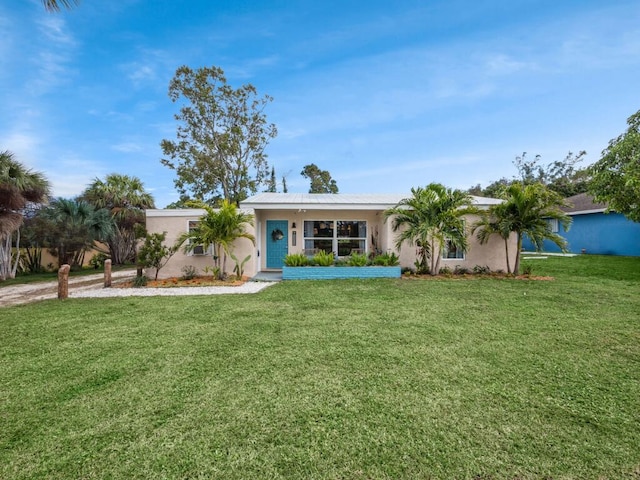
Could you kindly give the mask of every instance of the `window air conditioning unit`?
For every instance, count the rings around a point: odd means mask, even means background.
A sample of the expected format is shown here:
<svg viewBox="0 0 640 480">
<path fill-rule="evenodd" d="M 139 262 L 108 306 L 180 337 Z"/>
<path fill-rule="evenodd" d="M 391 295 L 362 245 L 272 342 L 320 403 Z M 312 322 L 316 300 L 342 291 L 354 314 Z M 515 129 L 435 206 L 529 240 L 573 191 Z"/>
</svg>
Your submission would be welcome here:
<svg viewBox="0 0 640 480">
<path fill-rule="evenodd" d="M 205 255 L 206 253 L 206 252 L 203 245 L 195 245 L 192 251 L 193 256 L 194 255 Z"/>
</svg>

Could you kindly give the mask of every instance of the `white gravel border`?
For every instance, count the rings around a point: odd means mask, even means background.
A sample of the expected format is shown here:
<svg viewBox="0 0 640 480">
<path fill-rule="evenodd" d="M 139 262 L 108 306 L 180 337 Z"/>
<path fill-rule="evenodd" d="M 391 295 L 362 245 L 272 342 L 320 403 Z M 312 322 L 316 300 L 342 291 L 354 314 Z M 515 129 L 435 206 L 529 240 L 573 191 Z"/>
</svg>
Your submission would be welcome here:
<svg viewBox="0 0 640 480">
<path fill-rule="evenodd" d="M 142 288 L 93 288 L 70 290 L 69 294 L 69 298 L 107 298 L 111 297 L 148 296 L 179 296 L 202 295 L 229 294 L 247 294 L 256 293 L 278 282 L 246 282 L 239 286 L 228 286 L 190 287 Z"/>
</svg>

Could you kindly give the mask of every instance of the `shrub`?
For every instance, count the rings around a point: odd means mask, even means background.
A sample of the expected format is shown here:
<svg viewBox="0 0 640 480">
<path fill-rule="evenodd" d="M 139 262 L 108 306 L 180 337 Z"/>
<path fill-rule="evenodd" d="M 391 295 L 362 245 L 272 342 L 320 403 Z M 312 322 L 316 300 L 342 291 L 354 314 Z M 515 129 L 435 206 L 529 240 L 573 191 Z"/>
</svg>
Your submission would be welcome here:
<svg viewBox="0 0 640 480">
<path fill-rule="evenodd" d="M 399 257 L 393 252 L 390 253 L 386 253 L 374 256 L 372 260 L 372 264 L 378 266 L 395 266 L 399 265 Z"/>
<path fill-rule="evenodd" d="M 213 277 L 218 279 L 222 277 L 220 270 L 220 268 L 215 266 L 207 266 L 203 268 L 203 271 L 205 275 L 209 275 Z"/>
<path fill-rule="evenodd" d="M 441 268 L 439 273 L 442 275 L 450 275 L 453 273 L 451 268 L 449 266 L 445 266 Z"/>
<path fill-rule="evenodd" d="M 490 274 L 491 272 L 490 268 L 487 266 L 475 265 L 473 268 L 473 273 L 478 274 Z"/>
<path fill-rule="evenodd" d="M 462 267 L 458 265 L 456 265 L 453 272 L 455 276 L 456 275 L 464 275 L 469 273 L 469 269 L 465 267 Z"/>
<path fill-rule="evenodd" d="M 321 250 L 317 253 L 316 253 L 312 259 L 312 263 L 319 266 L 332 266 L 334 263 L 334 257 L 333 253 L 329 253 Z"/>
<path fill-rule="evenodd" d="M 95 269 L 100 269 L 104 267 L 105 260 L 109 258 L 105 253 L 100 252 L 100 253 L 95 254 L 89 261 L 89 265 Z"/>
<path fill-rule="evenodd" d="M 231 254 L 230 255 L 233 260 L 234 260 L 235 264 L 234 270 L 233 270 L 235 274 L 238 279 L 242 279 L 242 278 L 244 274 L 244 266 L 249 259 L 252 258 L 250 254 L 245 257 L 242 261 L 239 261 L 237 257 L 235 255 Z"/>
<path fill-rule="evenodd" d="M 133 281 L 133 287 L 135 288 L 139 288 L 144 287 L 147 285 L 148 281 L 148 277 L 144 275 L 140 275 L 142 276 L 136 276 Z"/>
<path fill-rule="evenodd" d="M 197 270 L 194 266 L 190 265 L 189 265 L 182 267 L 183 277 L 181 277 L 185 280 L 189 280 L 193 279 L 196 275 L 197 274 Z"/>
<path fill-rule="evenodd" d="M 368 262 L 368 258 L 366 254 L 352 253 L 349 257 L 346 263 L 349 266 L 359 267 L 366 266 Z"/>
<path fill-rule="evenodd" d="M 177 251 L 179 247 L 176 245 L 169 247 L 163 244 L 166 238 L 167 232 L 159 233 L 146 234 L 143 246 L 139 249 L 137 262 L 138 266 L 148 268 L 155 268 L 155 280 L 157 280 L 160 270 L 167 264 L 170 259 Z"/>
<path fill-rule="evenodd" d="M 284 264 L 287 266 L 294 267 L 305 266 L 309 264 L 307 257 L 302 253 L 296 253 L 294 254 L 289 254 L 285 256 L 284 260 Z"/>
<path fill-rule="evenodd" d="M 530 264 L 523 264 L 522 269 L 522 274 L 525 275 L 531 275 L 533 270 L 533 266 Z"/>
<path fill-rule="evenodd" d="M 429 270 L 428 266 L 423 262 L 417 259 L 414 263 L 415 269 L 415 273 L 419 275 L 423 274 L 427 274 L 430 273 Z"/>
</svg>

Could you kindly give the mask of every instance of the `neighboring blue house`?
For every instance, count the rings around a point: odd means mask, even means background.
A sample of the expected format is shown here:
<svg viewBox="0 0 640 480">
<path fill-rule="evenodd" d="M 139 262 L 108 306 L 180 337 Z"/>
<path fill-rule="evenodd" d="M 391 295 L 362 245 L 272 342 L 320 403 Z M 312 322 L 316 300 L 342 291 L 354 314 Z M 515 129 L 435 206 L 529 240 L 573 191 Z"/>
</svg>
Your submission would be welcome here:
<svg viewBox="0 0 640 480">
<path fill-rule="evenodd" d="M 568 232 L 555 221 L 550 220 L 552 229 L 567 240 L 570 253 L 579 253 L 630 256 L 640 256 L 640 223 L 630 221 L 624 215 L 614 212 L 606 213 L 606 205 L 594 203 L 593 198 L 587 194 L 579 194 L 565 199 L 570 206 L 563 209 L 573 220 Z M 549 241 L 544 241 L 543 251 L 552 253 L 561 251 L 556 245 Z M 523 240 L 523 248 L 528 251 L 536 250 L 533 244 L 526 236 Z"/>
</svg>

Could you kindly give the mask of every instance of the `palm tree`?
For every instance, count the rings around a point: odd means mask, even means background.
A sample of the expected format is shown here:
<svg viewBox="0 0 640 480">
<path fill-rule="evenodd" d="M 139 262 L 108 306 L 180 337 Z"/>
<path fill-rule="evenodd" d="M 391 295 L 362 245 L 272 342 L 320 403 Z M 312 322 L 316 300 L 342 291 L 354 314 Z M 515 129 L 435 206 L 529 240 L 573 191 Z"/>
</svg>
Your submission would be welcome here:
<svg viewBox="0 0 640 480">
<path fill-rule="evenodd" d="M 19 260 L 19 244 L 20 240 L 19 229 L 22 224 L 24 208 L 30 203 L 45 203 L 48 198 L 50 188 L 49 183 L 41 173 L 31 171 L 15 160 L 13 154 L 8 151 L 0 152 L 0 281 L 9 278 L 14 278 L 16 273 Z M 14 233 L 16 233 L 15 250 L 15 258 L 12 253 L 14 245 L 12 241 Z"/>
<path fill-rule="evenodd" d="M 48 224 L 47 232 L 45 240 L 52 252 L 57 255 L 59 265 L 67 264 L 78 268 L 82 267 L 85 251 L 95 247 L 95 242 L 103 241 L 113 233 L 113 220 L 106 209 L 96 209 L 85 200 L 57 198 L 47 207 L 39 212 L 38 216 Z"/>
<path fill-rule="evenodd" d="M 121 264 L 135 260 L 137 239 L 140 227 L 144 225 L 145 218 L 144 209 L 154 208 L 154 200 L 151 194 L 145 191 L 142 181 L 136 177 L 114 173 L 107 175 L 104 181 L 96 178 L 90 186 L 84 191 L 81 198 L 89 202 L 97 209 L 105 208 L 109 211 L 114 221 L 114 233 L 107 241 L 110 256 L 114 264 Z"/>
<path fill-rule="evenodd" d="M 60 11 L 62 7 L 70 9 L 73 6 L 78 4 L 78 0 L 42 0 L 44 6 L 47 11 L 52 12 L 56 12 Z"/>
<path fill-rule="evenodd" d="M 431 183 L 425 188 L 411 188 L 412 196 L 401 201 L 394 207 L 384 212 L 385 218 L 393 217 L 392 227 L 394 232 L 399 232 L 396 241 L 396 248 L 400 250 L 404 242 L 418 247 L 418 260 L 416 264 L 420 270 L 436 275 L 439 271 L 440 259 L 448 244 L 462 251 L 467 251 L 468 247 L 464 218 L 467 214 L 476 212 L 471 196 L 460 190 L 453 190 L 436 183 Z"/>
<path fill-rule="evenodd" d="M 206 214 L 202 216 L 194 229 L 181 235 L 178 241 L 180 245 L 188 242 L 184 248 L 186 252 L 192 251 L 198 246 L 202 246 L 205 251 L 213 247 L 214 268 L 220 280 L 225 276 L 227 255 L 231 255 L 233 250 L 233 243 L 240 238 L 246 238 L 255 244 L 255 237 L 246 231 L 246 225 L 253 225 L 253 216 L 239 210 L 234 203 L 224 200 L 218 210 L 205 206 Z"/>
<path fill-rule="evenodd" d="M 566 205 L 563 198 L 540 183 L 525 185 L 519 182 L 514 182 L 505 189 L 501 195 L 504 200 L 502 204 L 494 206 L 489 209 L 489 215 L 474 226 L 474 230 L 480 229 L 477 236 L 481 243 L 486 242 L 492 234 L 499 234 L 506 244 L 512 231 L 517 237 L 517 246 L 515 262 L 512 273 L 516 276 L 519 272 L 523 235 L 527 235 L 536 246 L 539 251 L 542 247 L 544 240 L 548 239 L 560 247 L 562 251 L 566 251 L 567 243 L 565 239 L 551 230 L 548 219 L 555 219 L 567 230 L 571 223 L 571 218 L 560 209 Z M 507 262 L 508 262 L 508 250 L 506 246 Z"/>
<path fill-rule="evenodd" d="M 481 218 L 472 227 L 472 233 L 477 233 L 477 238 L 481 244 L 485 244 L 489 241 L 490 237 L 497 234 L 503 240 L 505 249 L 507 273 L 512 274 L 510 263 L 509 246 L 509 239 L 512 232 L 512 226 L 507 216 L 507 203 L 501 203 L 492 206 L 488 212 L 480 212 Z"/>
</svg>

